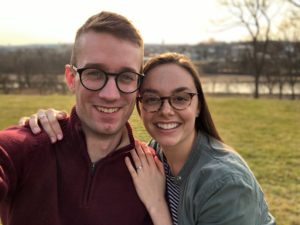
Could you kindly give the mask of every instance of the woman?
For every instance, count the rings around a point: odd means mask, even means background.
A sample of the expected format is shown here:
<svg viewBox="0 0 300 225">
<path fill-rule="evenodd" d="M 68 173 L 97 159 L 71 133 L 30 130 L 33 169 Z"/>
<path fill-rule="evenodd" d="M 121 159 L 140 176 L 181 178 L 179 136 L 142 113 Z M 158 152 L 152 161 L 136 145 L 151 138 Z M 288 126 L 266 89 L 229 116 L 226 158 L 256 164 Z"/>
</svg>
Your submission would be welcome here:
<svg viewBox="0 0 300 225">
<path fill-rule="evenodd" d="M 150 146 L 154 148 L 160 161 L 152 157 L 151 149 L 142 144 L 137 145 L 137 152 L 132 152 L 133 162 L 126 157 L 125 161 L 132 177 L 138 194 L 148 210 L 160 211 L 160 203 L 164 201 L 165 192 L 170 210 L 173 224 L 203 224 L 234 225 L 275 224 L 274 218 L 269 214 L 267 205 L 262 191 L 252 172 L 242 158 L 233 150 L 224 144 L 216 129 L 207 106 L 197 71 L 192 63 L 186 56 L 175 53 L 164 53 L 149 60 L 144 67 L 144 77 L 137 100 L 137 107 L 146 129 L 153 138 L 150 142 Z M 160 217 L 169 218 L 169 214 L 165 213 Z M 152 219 L 158 221 L 159 217 Z M 165 190 L 165 179 L 166 181 L 166 193 Z"/>
</svg>

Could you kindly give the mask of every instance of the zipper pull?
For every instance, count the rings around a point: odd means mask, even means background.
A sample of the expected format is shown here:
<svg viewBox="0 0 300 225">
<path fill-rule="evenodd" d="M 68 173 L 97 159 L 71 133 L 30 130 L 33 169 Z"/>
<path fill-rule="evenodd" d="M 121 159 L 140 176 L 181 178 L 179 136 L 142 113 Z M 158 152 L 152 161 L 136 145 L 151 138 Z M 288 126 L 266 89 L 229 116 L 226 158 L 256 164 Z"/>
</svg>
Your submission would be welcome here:
<svg viewBox="0 0 300 225">
<path fill-rule="evenodd" d="M 91 163 L 91 169 L 92 175 L 94 173 L 96 165 L 96 163 Z"/>
</svg>

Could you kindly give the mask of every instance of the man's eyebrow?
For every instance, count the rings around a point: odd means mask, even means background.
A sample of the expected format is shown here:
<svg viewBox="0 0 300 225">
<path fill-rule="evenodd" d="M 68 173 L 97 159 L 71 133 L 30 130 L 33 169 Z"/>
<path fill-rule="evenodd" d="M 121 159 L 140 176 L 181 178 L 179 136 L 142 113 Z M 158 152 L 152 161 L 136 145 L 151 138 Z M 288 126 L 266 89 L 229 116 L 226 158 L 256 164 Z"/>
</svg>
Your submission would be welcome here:
<svg viewBox="0 0 300 225">
<path fill-rule="evenodd" d="M 143 89 L 140 93 L 142 94 L 147 93 L 156 93 L 154 94 L 158 93 L 158 91 L 154 89 L 149 88 L 145 88 L 147 89 Z"/>
<path fill-rule="evenodd" d="M 122 67 L 117 71 L 109 71 L 108 67 L 107 66 L 107 65 L 99 63 L 88 63 L 84 65 L 83 68 L 92 68 L 104 70 L 106 72 L 118 73 L 122 72 L 127 71 L 138 73 L 140 71 L 137 71 L 134 69 L 130 67 Z"/>
<path fill-rule="evenodd" d="M 96 63 L 88 63 L 84 65 L 83 68 L 100 68 L 98 69 L 102 68 L 105 68 L 105 65 L 104 64 Z"/>
</svg>

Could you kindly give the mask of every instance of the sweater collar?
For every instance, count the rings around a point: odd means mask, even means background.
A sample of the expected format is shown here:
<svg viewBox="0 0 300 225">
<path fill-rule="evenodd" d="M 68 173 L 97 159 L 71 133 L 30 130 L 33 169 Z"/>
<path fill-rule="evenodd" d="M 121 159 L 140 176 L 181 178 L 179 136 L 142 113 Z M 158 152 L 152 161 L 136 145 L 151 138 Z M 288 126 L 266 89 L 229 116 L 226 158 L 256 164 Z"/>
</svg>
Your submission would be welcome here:
<svg viewBox="0 0 300 225">
<path fill-rule="evenodd" d="M 71 111 L 70 117 L 69 118 L 67 126 L 69 126 L 69 129 L 70 133 L 66 135 L 70 135 L 69 137 L 73 144 L 77 148 L 82 149 L 82 148 L 86 149 L 86 140 L 85 135 L 83 131 L 81 122 L 76 111 L 76 106 L 74 106 Z M 118 149 L 117 149 L 110 154 L 109 155 L 113 154 L 117 154 L 125 152 L 127 152 L 133 149 L 135 145 L 135 140 L 133 134 L 132 129 L 129 123 L 127 121 L 126 124 L 127 134 L 129 138 L 129 144 Z"/>
</svg>

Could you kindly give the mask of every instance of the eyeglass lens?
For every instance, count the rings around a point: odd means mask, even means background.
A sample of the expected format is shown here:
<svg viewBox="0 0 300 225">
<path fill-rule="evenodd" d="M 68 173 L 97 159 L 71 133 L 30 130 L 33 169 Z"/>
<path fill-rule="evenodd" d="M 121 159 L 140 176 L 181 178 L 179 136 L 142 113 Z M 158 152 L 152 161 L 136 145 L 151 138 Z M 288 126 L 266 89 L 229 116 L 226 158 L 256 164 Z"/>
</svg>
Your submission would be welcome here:
<svg viewBox="0 0 300 225">
<path fill-rule="evenodd" d="M 175 109 L 180 110 L 182 110 L 186 108 L 190 105 L 192 97 L 195 95 L 191 93 L 181 92 L 183 93 L 179 93 L 166 97 L 161 97 L 157 95 L 153 94 L 143 94 L 141 98 L 140 99 L 144 109 L 149 112 L 153 112 L 158 111 L 161 107 L 164 101 L 164 100 L 168 100 L 169 104 Z"/>
<path fill-rule="evenodd" d="M 107 73 L 98 69 L 89 69 L 89 68 L 82 71 L 81 70 L 80 78 L 82 85 L 87 88 L 87 89 L 96 91 L 97 90 L 101 90 L 106 84 L 108 79 L 108 75 L 111 75 L 115 76 L 116 85 L 120 91 L 126 93 L 130 93 L 135 91 L 138 89 L 139 81 L 139 75 L 133 72 L 128 71 L 117 74 L 113 74 Z"/>
</svg>

